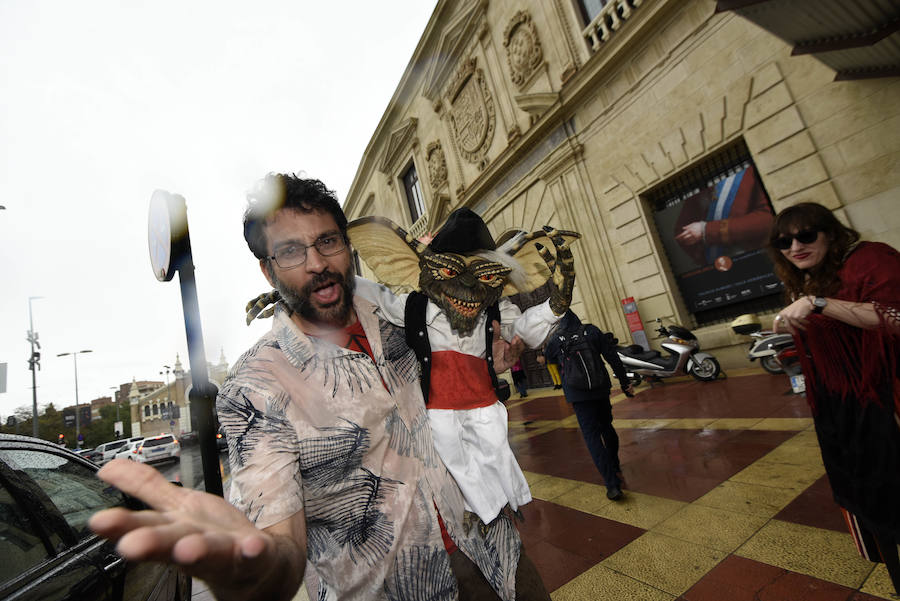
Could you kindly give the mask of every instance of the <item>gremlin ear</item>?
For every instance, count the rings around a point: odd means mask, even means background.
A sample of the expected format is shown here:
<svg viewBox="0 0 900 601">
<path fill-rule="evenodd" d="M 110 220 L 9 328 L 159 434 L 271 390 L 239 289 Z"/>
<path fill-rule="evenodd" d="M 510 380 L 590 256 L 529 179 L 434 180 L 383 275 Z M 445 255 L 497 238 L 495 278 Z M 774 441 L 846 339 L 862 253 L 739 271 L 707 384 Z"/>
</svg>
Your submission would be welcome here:
<svg viewBox="0 0 900 601">
<path fill-rule="evenodd" d="M 555 254 L 549 265 L 539 250 L 539 245 L 549 250 L 552 254 L 555 248 L 546 231 L 541 230 L 529 233 L 522 231 L 503 232 L 498 241 L 498 251 L 508 254 L 514 258 L 521 266 L 524 273 L 524 283 L 515 286 L 512 281 L 504 288 L 503 295 L 507 296 L 523 292 L 529 292 L 542 286 L 552 277 L 552 273 L 555 268 Z M 566 230 L 556 230 L 553 234 L 562 236 L 568 246 L 581 237 L 577 232 Z"/>
<path fill-rule="evenodd" d="M 420 268 L 420 258 L 431 252 L 427 245 L 415 239 L 403 229 L 388 219 L 381 217 L 369 216 L 356 219 L 348 224 L 347 234 L 353 247 L 362 259 L 373 271 L 380 282 L 392 287 L 396 286 L 414 289 L 418 288 Z"/>
</svg>

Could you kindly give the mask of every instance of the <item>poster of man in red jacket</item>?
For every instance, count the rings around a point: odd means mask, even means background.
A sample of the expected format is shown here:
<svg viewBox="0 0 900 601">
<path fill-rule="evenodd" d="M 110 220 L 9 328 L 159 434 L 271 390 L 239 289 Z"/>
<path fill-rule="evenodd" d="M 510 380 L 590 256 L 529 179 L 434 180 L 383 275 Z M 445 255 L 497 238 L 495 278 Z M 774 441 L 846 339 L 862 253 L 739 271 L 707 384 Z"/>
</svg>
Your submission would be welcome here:
<svg viewBox="0 0 900 601">
<path fill-rule="evenodd" d="M 719 270 L 731 264 L 724 259 L 743 252 L 759 249 L 764 246 L 774 218 L 774 214 L 763 189 L 758 180 L 755 167 L 750 165 L 722 179 L 711 186 L 686 199 L 674 227 L 674 239 L 698 266 L 714 264 Z"/>
<path fill-rule="evenodd" d="M 712 178 L 703 188 L 683 192 L 667 200 L 654 211 L 654 219 L 684 300 L 691 312 L 700 312 L 735 303 L 778 293 L 781 288 L 764 248 L 774 215 L 766 193 L 754 166 L 748 162 Z"/>
</svg>

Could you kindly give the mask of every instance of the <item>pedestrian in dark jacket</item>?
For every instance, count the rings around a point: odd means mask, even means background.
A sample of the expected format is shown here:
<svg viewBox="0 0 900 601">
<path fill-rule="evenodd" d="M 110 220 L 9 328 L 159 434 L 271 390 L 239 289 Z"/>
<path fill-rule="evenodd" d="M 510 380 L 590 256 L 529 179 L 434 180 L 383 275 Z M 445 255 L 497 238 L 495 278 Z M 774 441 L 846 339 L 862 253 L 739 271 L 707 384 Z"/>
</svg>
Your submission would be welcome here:
<svg viewBox="0 0 900 601">
<path fill-rule="evenodd" d="M 521 398 L 527 398 L 527 375 L 522 364 L 521 358 L 511 367 L 511 373 L 514 384 Z"/>
<path fill-rule="evenodd" d="M 571 403 L 588 449 L 596 466 L 604 480 L 608 498 L 614 500 L 622 499 L 622 476 L 618 455 L 619 439 L 612 425 L 612 416 L 610 399 L 611 383 L 601 357 L 611 366 L 626 395 L 633 395 L 633 389 L 615 349 L 612 336 L 606 334 L 593 325 L 584 325 L 573 311 L 569 310 L 562 318 L 557 329 L 551 334 L 544 353 L 547 361 L 560 364 L 562 373 L 562 386 L 567 402 Z M 576 388 L 572 382 L 566 382 L 566 349 L 570 348 L 573 337 L 586 337 L 592 355 L 596 361 L 596 382 L 590 389 Z"/>
</svg>

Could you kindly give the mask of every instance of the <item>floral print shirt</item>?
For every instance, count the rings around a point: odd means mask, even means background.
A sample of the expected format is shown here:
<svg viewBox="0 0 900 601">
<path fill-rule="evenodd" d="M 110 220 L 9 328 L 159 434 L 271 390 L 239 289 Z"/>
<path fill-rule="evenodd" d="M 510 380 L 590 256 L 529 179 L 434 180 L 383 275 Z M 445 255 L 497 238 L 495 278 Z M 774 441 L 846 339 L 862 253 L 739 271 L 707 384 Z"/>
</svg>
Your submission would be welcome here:
<svg viewBox="0 0 900 601">
<path fill-rule="evenodd" d="M 228 439 L 231 474 L 230 501 L 262 529 L 304 510 L 307 528 L 307 563 L 305 579 L 310 599 L 456 600 L 457 586 L 441 536 L 435 508 L 440 512 L 451 538 L 479 567 L 502 599 L 514 600 L 515 574 L 521 548 L 517 531 L 505 514 L 488 526 L 466 527 L 462 494 L 435 451 L 418 380 L 418 365 L 414 354 L 405 344 L 403 329 L 376 317 L 375 306 L 356 296 L 353 303 L 375 358 L 302 334 L 281 302 L 276 308 L 272 329 L 237 361 L 217 398 L 217 412 Z"/>
</svg>

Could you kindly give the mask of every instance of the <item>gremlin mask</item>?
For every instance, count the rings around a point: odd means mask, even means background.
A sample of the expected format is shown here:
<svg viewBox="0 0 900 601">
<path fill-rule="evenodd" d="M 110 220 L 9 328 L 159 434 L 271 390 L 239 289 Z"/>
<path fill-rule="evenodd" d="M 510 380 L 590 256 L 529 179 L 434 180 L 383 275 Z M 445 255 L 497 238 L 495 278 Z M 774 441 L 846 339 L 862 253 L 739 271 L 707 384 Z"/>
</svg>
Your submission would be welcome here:
<svg viewBox="0 0 900 601">
<path fill-rule="evenodd" d="M 554 248 L 543 230 L 531 234 L 512 229 L 501 236 L 499 249 L 482 218 L 466 207 L 454 211 L 429 244 L 418 241 L 391 221 L 380 217 L 364 217 L 349 223 L 347 233 L 353 246 L 379 279 L 388 286 L 408 290 L 417 288 L 441 308 L 454 331 L 463 336 L 472 334 L 481 312 L 504 296 L 530 291 L 543 285 L 551 276 L 552 261 L 550 267 L 539 250 L 542 246 Z M 571 241 L 579 236 L 573 232 L 558 232 Z"/>
</svg>

